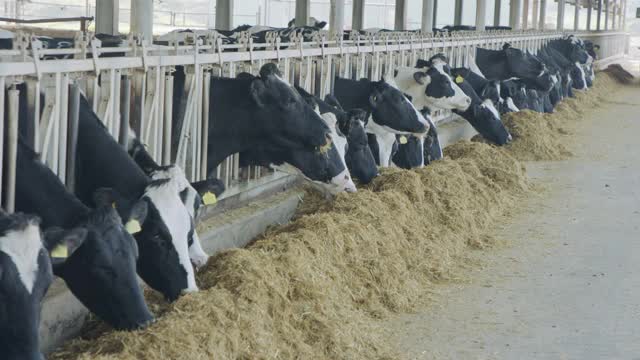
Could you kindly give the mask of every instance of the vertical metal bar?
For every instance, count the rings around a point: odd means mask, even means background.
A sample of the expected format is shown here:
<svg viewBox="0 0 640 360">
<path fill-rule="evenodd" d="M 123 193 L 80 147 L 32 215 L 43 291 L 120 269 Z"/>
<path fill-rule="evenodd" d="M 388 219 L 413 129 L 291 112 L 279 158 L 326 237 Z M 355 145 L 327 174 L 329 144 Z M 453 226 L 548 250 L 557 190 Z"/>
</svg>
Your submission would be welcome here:
<svg viewBox="0 0 640 360">
<path fill-rule="evenodd" d="M 365 3 L 365 0 L 353 0 L 352 15 L 352 30 L 362 30 L 364 26 Z"/>
<path fill-rule="evenodd" d="M 60 178 L 63 183 L 66 183 L 66 173 L 67 151 L 68 113 L 68 107 L 69 81 L 68 74 L 61 75 L 60 84 L 60 89 L 59 126 L 58 169 L 58 173 Z"/>
<path fill-rule="evenodd" d="M 574 31 L 577 31 L 579 28 L 580 8 L 580 4 L 579 1 L 576 1 L 574 9 Z"/>
<path fill-rule="evenodd" d="M 501 0 L 495 0 L 494 11 L 494 26 L 500 26 L 501 10 Z"/>
<path fill-rule="evenodd" d="M 556 28 L 559 32 L 564 30 L 565 10 L 566 5 L 565 0 L 558 0 L 557 23 L 556 21 L 556 25 L 557 24 Z"/>
<path fill-rule="evenodd" d="M 591 22 L 593 6 L 592 0 L 588 0 L 587 11 L 587 18 L 586 29 L 587 31 L 591 31 Z"/>
<path fill-rule="evenodd" d="M 125 75 L 121 80 L 120 105 L 120 116 L 121 118 L 119 132 L 119 137 L 118 142 L 126 149 L 128 149 L 129 131 L 130 108 L 131 92 L 131 81 L 129 77 Z"/>
<path fill-rule="evenodd" d="M 208 171 L 207 167 L 208 163 L 208 159 L 207 155 L 208 149 L 208 143 L 210 104 L 210 100 L 211 74 L 208 70 L 204 75 L 203 94 L 203 107 L 202 128 L 201 157 L 201 165 L 200 167 L 201 171 L 200 175 L 200 179 L 206 179 L 208 175 Z"/>
<path fill-rule="evenodd" d="M 345 4 L 345 0 L 330 0 L 330 29 L 333 34 L 342 34 L 344 27 L 344 18 Z"/>
<path fill-rule="evenodd" d="M 538 29 L 539 27 L 539 0 L 533 0 L 532 7 L 532 21 L 531 21 L 533 30 L 534 29 Z"/>
<path fill-rule="evenodd" d="M 454 17 L 454 25 L 462 25 L 462 21 L 463 5 L 464 0 L 455 0 Z"/>
<path fill-rule="evenodd" d="M 609 28 L 609 13 L 610 11 L 609 0 L 604 0 L 605 2 L 605 14 L 604 25 L 604 29 L 606 32 Z M 565 0 L 560 0 L 563 1 Z"/>
<path fill-rule="evenodd" d="M 604 0 L 596 0 L 598 3 L 596 20 L 597 22 L 596 26 L 596 30 L 599 31 L 601 30 L 601 23 L 602 5 L 602 1 Z"/>
<path fill-rule="evenodd" d="M 18 136 L 19 104 L 19 90 L 15 89 L 11 89 L 8 93 L 8 105 L 7 138 L 6 151 L 7 155 L 6 162 L 6 198 L 5 207 L 8 213 L 13 213 L 15 210 L 15 196 L 16 172 Z M 2 90 L 4 91 L 4 86 Z"/>
<path fill-rule="evenodd" d="M 396 0 L 395 3 L 394 29 L 398 31 L 407 29 L 407 0 Z"/>
<path fill-rule="evenodd" d="M 486 21 L 486 0 L 477 0 L 476 17 L 475 23 L 476 27 L 476 31 L 485 31 Z"/>
<path fill-rule="evenodd" d="M 172 162 L 171 156 L 172 136 L 173 103 L 173 94 L 174 78 L 169 74 L 165 74 L 165 81 L 164 122 L 164 141 L 162 161 L 163 164 L 171 164 Z"/>
<path fill-rule="evenodd" d="M 5 145 L 4 137 L 5 121 L 5 77 L 0 77 L 0 152 L 1 150 L 0 159 L 0 209 L 2 205 L 1 201 L 3 197 L 3 180 L 5 173 L 4 163 Z"/>
<path fill-rule="evenodd" d="M 37 143 L 40 112 L 39 104 L 40 102 L 40 93 L 39 89 L 40 83 L 36 80 L 29 79 L 25 81 L 26 87 L 27 109 L 27 122 L 24 126 L 24 133 L 21 134 L 28 145 L 37 152 L 35 145 Z"/>
<path fill-rule="evenodd" d="M 423 33 L 432 33 L 435 26 L 434 19 L 434 14 L 435 10 L 434 5 L 434 0 L 423 0 L 422 11 L 422 18 L 421 27 Z"/>
<path fill-rule="evenodd" d="M 546 26 L 546 9 L 547 3 L 546 5 L 546 0 L 540 0 L 540 8 L 539 29 L 544 31 Z"/>
<path fill-rule="evenodd" d="M 616 26 L 617 10 L 617 1 L 615 0 L 613 0 L 612 9 L 611 24 L 611 28 L 612 30 L 616 30 Z"/>
<path fill-rule="evenodd" d="M 299 27 L 306 26 L 310 15 L 311 0 L 295 0 L 295 25 Z"/>
<path fill-rule="evenodd" d="M 72 193 L 75 189 L 75 173 L 77 146 L 79 116 L 80 94 L 80 88 L 75 82 L 71 84 L 69 96 L 69 111 L 68 134 L 67 154 L 66 183 L 66 187 Z"/>
<path fill-rule="evenodd" d="M 528 24 L 529 20 L 529 0 L 523 0 L 522 17 L 522 29 L 526 29 L 525 30 L 529 28 Z"/>
</svg>

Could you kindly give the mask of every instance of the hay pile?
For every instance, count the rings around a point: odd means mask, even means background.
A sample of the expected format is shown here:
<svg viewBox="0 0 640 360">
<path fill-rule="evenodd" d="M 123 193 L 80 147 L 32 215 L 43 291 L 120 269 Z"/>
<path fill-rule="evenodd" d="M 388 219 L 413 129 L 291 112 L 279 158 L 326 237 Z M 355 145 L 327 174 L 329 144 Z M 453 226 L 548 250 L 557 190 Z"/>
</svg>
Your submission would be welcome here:
<svg viewBox="0 0 640 360">
<path fill-rule="evenodd" d="M 516 113 L 510 113 L 503 116 L 502 120 L 516 141 L 514 141 L 505 147 L 510 154 L 519 160 L 524 161 L 559 160 L 568 158 L 571 154 L 567 146 L 571 139 L 570 135 L 574 126 L 582 119 L 587 111 L 591 111 L 596 106 L 602 102 L 604 98 L 614 90 L 617 83 L 615 79 L 606 73 L 599 73 L 594 82 L 594 87 L 585 92 L 575 91 L 576 97 L 564 100 L 556 106 L 553 114 L 544 114 L 527 110 Z"/>
<path fill-rule="evenodd" d="M 201 292 L 187 295 L 170 305 L 151 305 L 164 313 L 155 324 L 145 330 L 133 332 L 107 332 L 96 339 L 71 341 L 49 359 L 154 359 L 264 359 L 268 358 L 337 359 L 385 359 L 398 358 L 387 341 L 388 337 L 378 321 L 390 312 L 410 311 L 423 304 L 433 290 L 433 283 L 449 277 L 455 264 L 469 248 L 483 247 L 492 240 L 484 235 L 519 199 L 530 191 L 523 165 L 511 154 L 521 157 L 519 142 L 526 142 L 534 129 L 515 118 L 510 125 L 517 138 L 511 146 L 500 148 L 482 143 L 463 141 L 447 148 L 444 159 L 418 170 L 385 169 L 373 183 L 354 194 L 340 194 L 331 203 L 319 196 L 306 196 L 302 211 L 290 224 L 271 229 L 248 248 L 229 250 L 215 256 L 197 277 Z M 537 156 L 555 156 L 546 148 L 554 144 L 529 144 Z M 526 113 L 525 117 L 539 125 L 545 118 Z M 557 114 L 568 114 L 576 109 L 569 105 Z"/>
<path fill-rule="evenodd" d="M 433 281 L 446 277 L 457 257 L 469 246 L 483 246 L 486 241 L 482 234 L 528 188 L 524 170 L 516 160 L 499 149 L 486 144 L 462 142 L 447 149 L 447 159 L 415 172 L 389 168 L 368 187 L 356 193 L 340 195 L 321 212 L 302 216 L 290 224 L 270 231 L 248 248 L 226 251 L 211 260 L 207 269 L 199 274 L 200 293 L 185 295 L 149 329 L 132 333 L 110 332 L 95 340 L 74 340 L 50 359 L 202 359 L 225 358 L 278 358 L 374 359 L 395 357 L 385 340 L 385 333 L 375 325 L 384 313 L 410 310 L 429 294 Z"/>
</svg>

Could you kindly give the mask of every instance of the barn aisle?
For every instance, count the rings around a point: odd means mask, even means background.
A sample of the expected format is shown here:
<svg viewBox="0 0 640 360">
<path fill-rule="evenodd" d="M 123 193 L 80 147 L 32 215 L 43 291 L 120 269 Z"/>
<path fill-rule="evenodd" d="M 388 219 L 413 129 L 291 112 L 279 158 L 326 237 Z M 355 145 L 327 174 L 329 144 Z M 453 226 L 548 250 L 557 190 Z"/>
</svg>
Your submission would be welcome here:
<svg viewBox="0 0 640 360">
<path fill-rule="evenodd" d="M 586 118 L 571 147 L 576 156 L 566 161 L 527 164 L 530 176 L 545 187 L 542 196 L 530 199 L 523 207 L 522 211 L 495 233 L 508 244 L 504 249 L 476 254 L 483 267 L 468 276 L 472 283 L 441 285 L 438 303 L 422 313 L 397 317 L 388 324 L 393 330 L 398 350 L 410 359 L 640 359 L 640 270 L 640 137 L 640 88 L 625 88 L 611 95 L 608 101 Z"/>
</svg>

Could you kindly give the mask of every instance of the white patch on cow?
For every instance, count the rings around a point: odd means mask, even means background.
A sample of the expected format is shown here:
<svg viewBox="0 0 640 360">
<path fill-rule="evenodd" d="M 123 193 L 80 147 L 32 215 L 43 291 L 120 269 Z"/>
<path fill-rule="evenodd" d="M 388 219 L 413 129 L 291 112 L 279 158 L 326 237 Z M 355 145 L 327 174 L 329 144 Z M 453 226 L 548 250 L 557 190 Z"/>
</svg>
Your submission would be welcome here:
<svg viewBox="0 0 640 360">
<path fill-rule="evenodd" d="M 499 120 L 500 118 L 499 112 L 498 112 L 493 103 L 490 99 L 485 99 L 481 105 L 481 107 L 485 108 L 491 111 L 495 117 L 495 118 Z"/>
<path fill-rule="evenodd" d="M 351 192 L 356 192 L 356 187 L 351 177 L 345 161 L 345 156 L 347 148 L 347 139 L 339 134 L 336 129 L 337 120 L 334 114 L 329 112 L 321 115 L 322 118 L 330 130 L 330 137 L 338 152 L 343 166 L 345 170 L 336 176 L 332 178 L 331 183 L 336 187 L 338 192 L 344 191 Z"/>
<path fill-rule="evenodd" d="M 251 27 L 246 31 L 249 32 L 251 34 L 267 30 L 272 30 L 275 28 L 268 26 L 260 25 L 256 25 Z"/>
<path fill-rule="evenodd" d="M 580 72 L 580 76 L 582 80 L 583 86 L 580 90 L 587 90 L 586 77 L 586 75 L 580 63 L 578 62 L 574 63 Z"/>
<path fill-rule="evenodd" d="M 511 97 L 507 97 L 506 100 L 507 104 L 507 108 L 512 111 L 515 112 L 519 112 L 520 110 L 514 103 Z"/>
<path fill-rule="evenodd" d="M 402 92 L 410 96 L 415 107 L 420 109 L 426 107 L 449 110 L 454 109 L 463 111 L 467 110 L 471 103 L 471 99 L 454 83 L 450 77 L 444 70 L 445 62 L 440 59 L 433 59 L 433 69 L 444 75 L 454 92 L 454 96 L 439 98 L 431 97 L 426 94 L 426 87 L 431 83 L 431 78 L 427 76 L 423 84 L 418 83 L 414 77 L 414 72 L 422 70 L 417 68 L 403 67 L 396 69 L 397 73 L 394 79 L 397 86 Z"/>
<path fill-rule="evenodd" d="M 381 126 L 375 122 L 370 118 L 365 128 L 365 132 L 376 135 L 376 140 L 378 145 L 379 153 L 380 167 L 389 167 L 391 160 L 392 153 L 394 144 L 396 140 L 395 134 L 387 129 L 387 127 Z"/>
<path fill-rule="evenodd" d="M 551 75 L 551 78 L 554 85 L 558 83 L 558 81 L 559 81 L 557 76 L 555 75 Z"/>
<path fill-rule="evenodd" d="M 168 179 L 176 184 L 178 191 L 178 195 L 185 190 L 187 191 L 183 204 L 194 224 L 196 219 L 195 208 L 198 193 L 187 179 L 183 169 L 176 165 L 174 165 L 165 169 L 154 172 L 151 176 L 152 180 Z M 205 266 L 210 256 L 203 250 L 196 228 L 193 228 L 193 242 L 189 248 L 189 256 L 194 265 L 198 268 Z"/>
<path fill-rule="evenodd" d="M 187 275 L 187 288 L 182 291 L 187 292 L 199 291 L 195 281 L 194 270 L 190 260 L 188 245 L 188 234 L 191 228 L 191 218 L 179 196 L 179 188 L 177 182 L 173 179 L 169 179 L 167 183 L 156 186 L 152 186 L 147 188 L 144 196 L 148 197 L 154 205 L 159 213 L 162 220 L 166 225 L 171 235 L 173 245 L 178 255 L 179 261 Z"/>
<path fill-rule="evenodd" d="M 41 234 L 39 226 L 35 224 L 28 224 L 24 230 L 9 230 L 0 240 L 0 251 L 9 256 L 16 267 L 19 277 L 27 291 L 31 294 L 38 274 L 38 257 L 39 253 L 43 248 L 41 238 Z"/>
</svg>

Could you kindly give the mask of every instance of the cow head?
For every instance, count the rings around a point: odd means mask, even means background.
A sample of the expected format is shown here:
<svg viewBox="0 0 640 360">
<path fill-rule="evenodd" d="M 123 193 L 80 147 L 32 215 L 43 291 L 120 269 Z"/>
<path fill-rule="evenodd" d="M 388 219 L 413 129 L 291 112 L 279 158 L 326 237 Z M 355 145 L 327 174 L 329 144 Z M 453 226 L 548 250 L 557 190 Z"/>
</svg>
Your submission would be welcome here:
<svg viewBox="0 0 640 360">
<path fill-rule="evenodd" d="M 250 86 L 250 93 L 251 97 L 258 108 L 256 119 L 263 129 L 265 136 L 269 137 L 281 146 L 294 149 L 305 148 L 320 148 L 328 144 L 330 131 L 321 118 L 308 103 L 304 101 L 295 89 L 283 79 L 275 64 L 269 63 L 261 68 L 259 77 L 253 79 Z"/>
<path fill-rule="evenodd" d="M 451 72 L 446 59 L 443 54 L 437 54 L 427 61 L 423 60 L 418 60 L 415 68 L 400 68 L 396 70 L 395 76 L 396 82 L 403 92 L 411 96 L 414 104 L 417 108 L 428 107 L 442 109 L 455 109 L 465 111 L 469 106 L 471 101 L 453 81 L 450 74 Z"/>
<path fill-rule="evenodd" d="M 401 168 L 410 169 L 424 166 L 424 151 L 423 147 L 424 141 L 424 137 L 399 135 L 396 135 L 396 141 L 398 145 L 398 149 L 393 156 L 392 160 L 395 165 Z"/>
<path fill-rule="evenodd" d="M 191 218 L 191 229 L 188 236 L 189 254 L 191 261 L 196 268 L 200 268 L 206 264 L 209 257 L 203 249 L 196 229 L 195 224 L 200 208 L 205 205 L 213 205 L 217 202 L 217 198 L 224 192 L 225 188 L 223 182 L 216 178 L 208 179 L 193 183 L 188 181 L 184 172 L 178 165 L 170 165 L 169 166 L 159 167 L 150 173 L 151 180 L 160 180 L 167 179 L 175 182 L 180 198 Z"/>
<path fill-rule="evenodd" d="M 376 82 L 371 82 L 371 91 L 369 95 L 369 103 L 371 112 L 371 116 L 374 122 L 391 132 L 400 134 L 423 133 L 428 130 L 428 125 L 420 115 L 416 108 L 411 102 L 397 86 L 392 78 L 384 78 L 380 81 Z"/>
<path fill-rule="evenodd" d="M 42 237 L 39 218 L 21 213 L 7 214 L 0 209 L 0 292 L 2 300 L 0 302 L 0 351 L 4 359 L 45 360 L 39 351 L 38 331 L 42 301 L 53 279 L 51 260 L 47 253 L 55 248 L 64 249 L 67 255 L 73 253 L 82 243 L 87 232 L 83 230 L 74 230 L 62 233 L 57 236 Z M 65 261 L 54 257 L 54 261 Z"/>
<path fill-rule="evenodd" d="M 138 246 L 131 234 L 137 231 L 147 216 L 147 204 L 139 201 L 131 208 L 126 227 L 124 226 L 114 207 L 115 200 L 110 189 L 98 189 L 94 195 L 95 209 L 90 211 L 84 220 L 78 224 L 86 230 L 86 237 L 81 245 L 63 261 L 58 261 L 52 254 L 54 274 L 63 278 L 74 295 L 94 314 L 117 329 L 132 329 L 143 328 L 154 320 L 146 305 L 136 275 L 136 262 L 139 256 Z M 52 230 L 51 236 L 61 235 L 60 230 Z"/>
<path fill-rule="evenodd" d="M 378 169 L 374 158 L 370 148 L 365 130 L 365 123 L 367 115 L 363 110 L 355 109 L 347 112 L 346 118 L 338 123 L 340 131 L 347 137 L 348 146 L 345 158 L 345 162 L 352 176 L 359 180 L 362 184 L 367 184 L 373 180 L 378 174 Z"/>
</svg>

